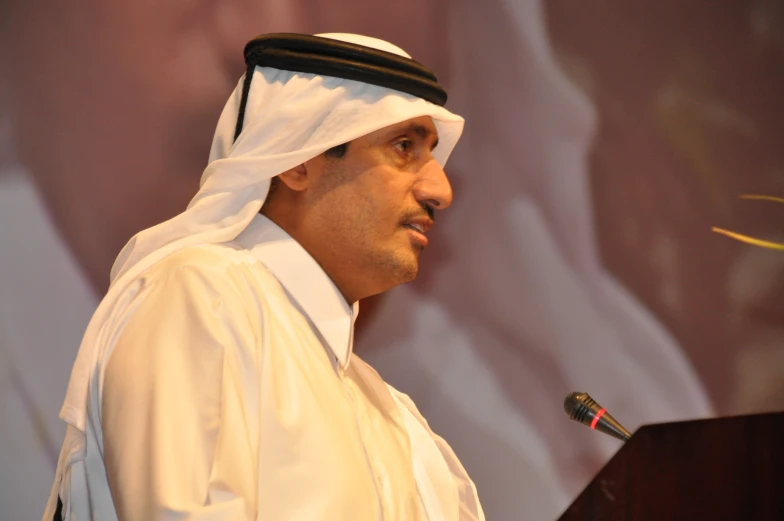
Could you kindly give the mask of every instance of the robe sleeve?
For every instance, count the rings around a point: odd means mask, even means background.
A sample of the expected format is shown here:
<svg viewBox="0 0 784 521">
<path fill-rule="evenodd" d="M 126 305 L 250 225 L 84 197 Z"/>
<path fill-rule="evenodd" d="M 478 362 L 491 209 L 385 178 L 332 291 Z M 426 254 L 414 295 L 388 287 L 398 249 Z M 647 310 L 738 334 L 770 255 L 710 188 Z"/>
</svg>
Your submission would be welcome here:
<svg viewBox="0 0 784 521">
<path fill-rule="evenodd" d="M 258 425 L 252 408 L 258 391 L 257 370 L 261 326 L 241 291 L 232 286 L 226 274 L 184 265 L 152 282 L 141 302 L 122 327 L 105 371 L 101 394 L 101 418 L 105 467 L 119 521 L 194 520 L 248 520 L 257 518 L 257 485 Z"/>
</svg>

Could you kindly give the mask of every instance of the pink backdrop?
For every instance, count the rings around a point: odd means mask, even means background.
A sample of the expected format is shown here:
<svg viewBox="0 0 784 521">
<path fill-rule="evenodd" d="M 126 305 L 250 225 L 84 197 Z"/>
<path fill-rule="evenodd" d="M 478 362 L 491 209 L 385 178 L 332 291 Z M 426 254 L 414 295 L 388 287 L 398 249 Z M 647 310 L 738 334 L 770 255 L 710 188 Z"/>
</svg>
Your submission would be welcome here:
<svg viewBox="0 0 784 521">
<path fill-rule="evenodd" d="M 561 0 L 448 0 L 381 2 L 298 0 L 112 3 L 8 0 L 0 9 L 0 415 L 0 510 L 17 520 L 42 513 L 63 431 L 57 414 L 81 334 L 106 282 L 115 255 L 133 233 L 178 213 L 195 193 L 219 111 L 242 73 L 241 48 L 248 39 L 261 32 L 359 32 L 390 40 L 436 70 L 450 93 L 449 108 L 467 118 L 466 132 L 447 168 L 455 189 L 456 203 L 438 222 L 418 281 L 362 305 L 357 350 L 396 386 L 412 396 L 434 428 L 449 441 L 475 479 L 488 519 L 554 519 L 619 445 L 566 420 L 562 398 L 572 390 L 587 390 L 632 430 L 643 423 L 784 408 L 784 255 L 738 244 L 710 232 L 713 224 L 774 239 L 784 237 L 784 207 L 736 199 L 742 193 L 784 194 L 784 36 L 784 8 L 774 0 L 672 0 L 568 2 Z"/>
</svg>

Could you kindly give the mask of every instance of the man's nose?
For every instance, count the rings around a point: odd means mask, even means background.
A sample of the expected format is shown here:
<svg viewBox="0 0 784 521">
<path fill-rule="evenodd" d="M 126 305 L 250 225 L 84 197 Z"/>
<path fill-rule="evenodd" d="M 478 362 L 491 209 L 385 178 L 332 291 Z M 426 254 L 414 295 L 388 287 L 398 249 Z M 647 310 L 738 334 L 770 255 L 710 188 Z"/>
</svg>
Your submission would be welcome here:
<svg viewBox="0 0 784 521">
<path fill-rule="evenodd" d="M 426 204 L 432 208 L 441 210 L 445 209 L 451 205 L 453 199 L 453 195 L 451 185 L 444 170 L 435 159 L 431 159 L 419 172 L 419 178 L 414 188 L 414 195 L 418 202 Z"/>
</svg>

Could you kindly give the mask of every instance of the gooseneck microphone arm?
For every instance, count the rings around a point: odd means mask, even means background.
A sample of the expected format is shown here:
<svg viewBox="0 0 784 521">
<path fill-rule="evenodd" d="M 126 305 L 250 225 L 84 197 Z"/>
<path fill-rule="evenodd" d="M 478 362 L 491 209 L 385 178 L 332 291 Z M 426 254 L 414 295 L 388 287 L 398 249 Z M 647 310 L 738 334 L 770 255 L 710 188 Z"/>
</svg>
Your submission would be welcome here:
<svg viewBox="0 0 784 521">
<path fill-rule="evenodd" d="M 588 426 L 592 429 L 599 431 L 614 437 L 623 441 L 627 441 L 631 437 L 631 433 L 627 430 L 602 407 L 586 393 L 582 392 L 573 392 L 568 395 L 564 402 L 564 407 L 566 412 L 571 419 L 580 423 Z"/>
</svg>

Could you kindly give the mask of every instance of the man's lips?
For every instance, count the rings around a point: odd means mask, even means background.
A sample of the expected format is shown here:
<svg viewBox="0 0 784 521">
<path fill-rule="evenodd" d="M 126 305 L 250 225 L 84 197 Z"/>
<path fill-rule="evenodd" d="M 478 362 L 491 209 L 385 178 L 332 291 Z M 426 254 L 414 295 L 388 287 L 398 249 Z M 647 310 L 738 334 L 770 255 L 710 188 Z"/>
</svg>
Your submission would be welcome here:
<svg viewBox="0 0 784 521">
<path fill-rule="evenodd" d="M 433 220 L 423 217 L 405 221 L 403 225 L 416 231 L 424 235 L 433 225 Z"/>
<path fill-rule="evenodd" d="M 413 241 L 422 247 L 426 247 L 428 243 L 428 240 L 425 234 L 433 226 L 433 221 L 428 218 L 417 218 L 404 222 L 403 226 L 408 228 Z"/>
</svg>

